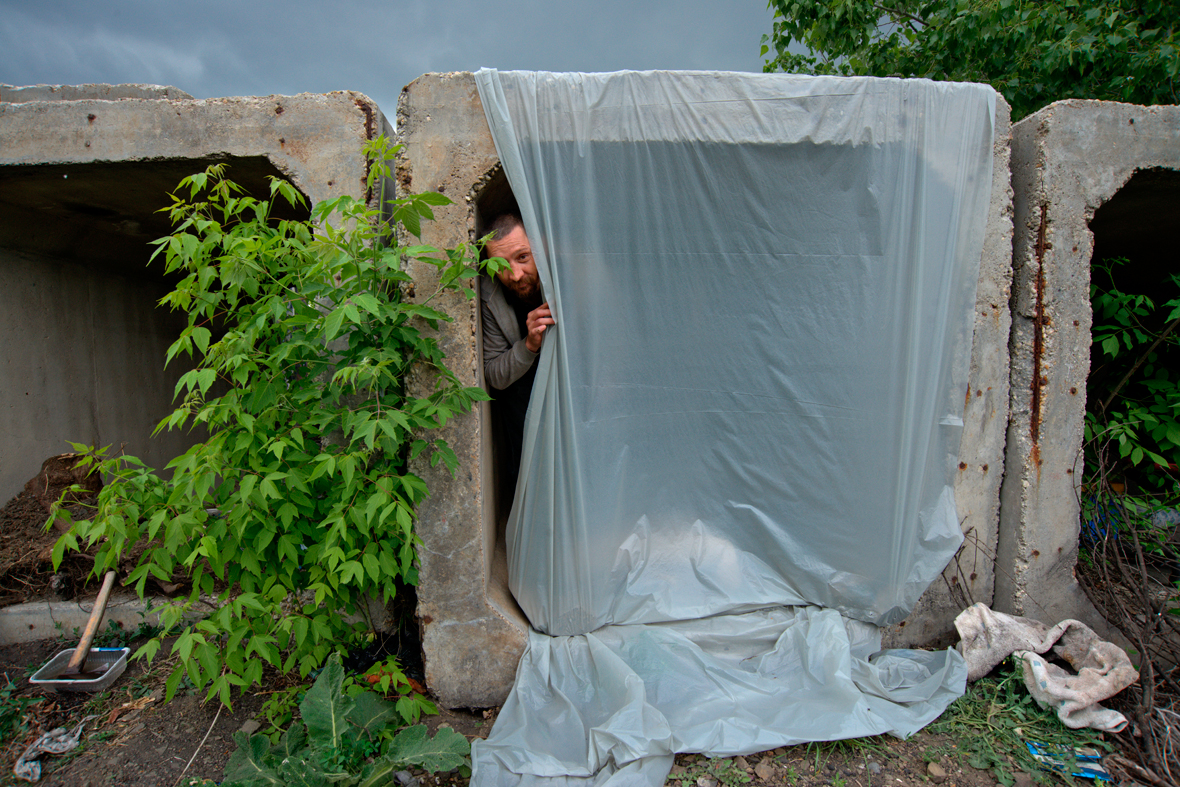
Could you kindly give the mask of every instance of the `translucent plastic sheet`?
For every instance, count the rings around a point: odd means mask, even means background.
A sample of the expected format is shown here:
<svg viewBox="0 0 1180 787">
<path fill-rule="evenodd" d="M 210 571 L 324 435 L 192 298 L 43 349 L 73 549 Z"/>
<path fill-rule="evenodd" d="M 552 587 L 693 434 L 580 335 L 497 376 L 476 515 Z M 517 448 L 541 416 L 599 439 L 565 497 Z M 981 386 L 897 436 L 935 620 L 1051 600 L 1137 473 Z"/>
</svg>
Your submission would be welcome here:
<svg viewBox="0 0 1180 787">
<path fill-rule="evenodd" d="M 508 528 L 510 586 L 537 633 L 518 671 L 517 685 L 489 741 L 476 749 L 476 777 L 481 784 L 513 784 L 521 773 L 659 783 L 670 751 L 749 752 L 787 742 L 917 730 L 962 689 L 963 669 L 956 655 L 884 656 L 871 663 L 838 630 L 901 620 L 962 543 L 953 497 L 978 266 L 990 193 L 994 92 L 985 86 L 915 81 L 705 73 L 555 74 L 483 71 L 476 75 L 485 112 L 536 254 L 544 293 L 557 321 L 543 345 L 526 426 L 520 479 Z M 785 604 L 825 608 L 753 613 L 791 618 L 775 636 L 741 632 L 751 612 Z M 759 715 L 743 723 L 731 712 L 765 691 L 783 723 Z M 658 700 L 680 669 L 694 696 L 689 709 Z M 817 679 L 815 691 L 801 691 L 783 670 Z M 726 630 L 702 647 L 696 634 L 704 624 Z M 737 666 L 710 661 L 753 648 Z"/>
</svg>

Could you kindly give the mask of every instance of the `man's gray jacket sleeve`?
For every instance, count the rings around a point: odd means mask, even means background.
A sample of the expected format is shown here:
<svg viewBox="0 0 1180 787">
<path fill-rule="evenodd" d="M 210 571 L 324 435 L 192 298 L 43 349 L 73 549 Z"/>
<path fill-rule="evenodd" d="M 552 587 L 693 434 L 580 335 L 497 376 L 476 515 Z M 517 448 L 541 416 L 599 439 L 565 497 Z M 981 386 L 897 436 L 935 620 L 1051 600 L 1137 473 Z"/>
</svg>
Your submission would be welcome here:
<svg viewBox="0 0 1180 787">
<path fill-rule="evenodd" d="M 515 313 L 507 302 L 500 284 L 496 279 L 484 277 L 480 282 L 480 290 L 483 336 L 483 354 L 484 376 L 487 385 L 495 389 L 505 389 L 525 374 L 537 358 L 537 354 L 529 351 L 521 334 Z"/>
</svg>

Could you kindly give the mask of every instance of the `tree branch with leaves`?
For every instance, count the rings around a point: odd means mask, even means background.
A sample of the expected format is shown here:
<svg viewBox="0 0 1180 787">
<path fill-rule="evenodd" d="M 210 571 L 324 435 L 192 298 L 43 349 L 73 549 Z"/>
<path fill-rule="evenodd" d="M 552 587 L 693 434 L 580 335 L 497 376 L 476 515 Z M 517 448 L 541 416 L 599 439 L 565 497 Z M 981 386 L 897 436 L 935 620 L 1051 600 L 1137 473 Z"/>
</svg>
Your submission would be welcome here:
<svg viewBox="0 0 1180 787">
<path fill-rule="evenodd" d="M 764 70 L 811 74 L 922 77 L 939 80 L 989 83 L 1009 101 L 1015 121 L 1058 99 L 1083 98 L 1146 104 L 1176 104 L 1180 62 L 1180 41 L 1175 4 L 1169 0 L 902 0 L 885 5 L 867 0 L 770 0 L 769 7 L 775 11 L 772 33 L 762 36 Z"/>
</svg>

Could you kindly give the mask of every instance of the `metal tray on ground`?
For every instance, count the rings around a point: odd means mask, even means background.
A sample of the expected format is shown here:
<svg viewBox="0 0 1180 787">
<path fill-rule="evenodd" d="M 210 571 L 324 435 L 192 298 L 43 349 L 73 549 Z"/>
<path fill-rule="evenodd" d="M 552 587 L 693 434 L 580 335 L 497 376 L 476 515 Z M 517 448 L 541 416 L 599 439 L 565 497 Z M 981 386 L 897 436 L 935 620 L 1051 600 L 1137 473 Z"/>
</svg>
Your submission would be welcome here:
<svg viewBox="0 0 1180 787">
<path fill-rule="evenodd" d="M 130 651 L 129 647 L 122 648 L 92 648 L 83 667 L 83 672 L 100 673 L 97 677 L 87 679 L 84 675 L 64 676 L 63 674 L 74 652 L 73 648 L 62 650 L 40 669 L 30 679 L 30 683 L 59 691 L 88 692 L 98 692 L 106 689 L 124 672 Z"/>
</svg>

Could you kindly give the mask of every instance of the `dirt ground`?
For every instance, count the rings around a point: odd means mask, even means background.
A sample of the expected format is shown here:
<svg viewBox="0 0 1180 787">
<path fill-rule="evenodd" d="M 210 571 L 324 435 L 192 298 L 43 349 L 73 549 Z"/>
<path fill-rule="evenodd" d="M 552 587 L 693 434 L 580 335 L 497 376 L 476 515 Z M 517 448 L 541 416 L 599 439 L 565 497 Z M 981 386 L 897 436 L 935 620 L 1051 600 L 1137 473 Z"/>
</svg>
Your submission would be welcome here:
<svg viewBox="0 0 1180 787">
<path fill-rule="evenodd" d="M 47 533 L 45 526 L 49 514 L 31 492 L 23 491 L 0 508 L 0 606 L 6 606 L 44 597 L 59 598 L 71 598 L 86 586 L 86 578 L 93 566 L 93 560 L 85 554 L 75 554 L 66 558 L 58 573 L 53 570 L 51 558 L 52 549 L 61 533 L 51 528 Z"/>
<path fill-rule="evenodd" d="M 86 716 L 95 716 L 86 725 L 81 748 L 63 757 L 45 756 L 42 784 L 51 787 L 96 787 L 108 785 L 155 787 L 189 783 L 190 778 L 220 781 L 226 764 L 235 747 L 231 735 L 252 721 L 263 722 L 259 712 L 267 691 L 248 693 L 238 699 L 231 711 L 182 692 L 167 705 L 161 702 L 167 669 L 159 664 L 149 671 L 134 661 L 109 691 L 95 695 L 44 692 L 27 684 L 27 676 L 66 645 L 59 639 L 0 647 L 0 674 L 21 685 L 21 695 L 37 701 L 28 712 L 29 729 L 17 739 L 3 741 L 4 769 L 0 785 L 25 784 L 14 779 L 10 769 L 24 747 L 41 733 L 57 726 L 71 727 Z M 698 755 L 679 755 L 668 783 L 675 786 L 724 787 L 743 783 L 789 787 L 904 787 L 939 783 L 961 787 L 981 787 L 998 784 L 990 772 L 972 769 L 957 753 L 955 740 L 924 732 L 907 741 L 885 737 L 843 742 L 794 746 L 745 757 L 709 760 Z M 487 737 L 494 721 L 496 708 L 483 711 L 446 711 L 425 720 L 433 732 L 445 724 L 472 740 Z M 456 773 L 434 774 L 414 773 L 423 787 L 461 787 L 469 781 Z M 1018 783 L 1033 783 L 1027 776 L 1018 773 Z M 942 768 L 942 772 L 929 770 L 932 762 Z"/>
<path fill-rule="evenodd" d="M 221 707 L 217 702 L 203 703 L 201 696 L 179 692 L 170 703 L 162 703 L 168 668 L 159 662 L 147 671 L 140 662 L 133 662 L 108 691 L 99 694 L 57 693 L 31 686 L 26 679 L 61 649 L 72 645 L 61 640 L 45 640 L 0 647 L 0 682 L 10 678 L 19 688 L 19 696 L 33 701 L 25 715 L 28 731 L 12 739 L 0 741 L 3 763 L 0 786 L 26 784 L 12 777 L 12 767 L 24 748 L 41 734 L 57 726 L 72 727 L 88 716 L 95 716 L 85 725 L 82 746 L 65 756 L 44 756 L 41 784 L 51 787 L 96 787 L 115 784 L 121 787 L 154 787 L 177 784 L 181 776 L 220 782 L 227 762 L 235 747 L 231 736 L 252 720 L 262 722 L 260 709 L 269 691 L 248 692 L 235 700 L 232 711 Z M 485 716 L 483 712 L 445 712 L 425 720 L 432 731 L 445 724 L 468 737 L 485 737 L 495 715 Z"/>
<path fill-rule="evenodd" d="M 10 769 L 26 746 L 42 733 L 58 726 L 70 728 L 89 715 L 81 748 L 63 757 L 45 756 L 42 784 L 58 787 L 98 787 L 103 784 L 136 787 L 188 784 L 191 777 L 219 782 L 234 747 L 232 735 L 253 722 L 265 724 L 260 709 L 270 690 L 282 687 L 278 684 L 236 698 L 232 711 L 182 690 L 169 704 L 161 703 L 169 665 L 159 662 L 147 671 L 140 662 L 132 662 L 110 690 L 98 695 L 46 692 L 27 683 L 29 675 L 71 642 L 59 639 L 0 647 L 0 683 L 16 684 L 15 696 L 35 703 L 27 707 L 25 732 L 0 742 L 0 787 L 25 783 L 14 780 Z M 672 787 L 735 787 L 742 784 L 790 787 L 904 787 L 937 784 L 959 787 L 981 787 L 998 784 L 992 772 L 971 768 L 951 737 L 922 732 L 905 742 L 885 736 L 871 739 L 795 746 L 737 758 L 710 760 L 698 755 L 679 755 L 668 782 Z M 498 709 L 443 711 L 438 715 L 424 719 L 432 733 L 445 724 L 471 740 L 488 737 Z M 422 787 L 465 787 L 469 781 L 458 774 L 430 774 L 414 773 Z M 1017 771 L 1016 784 L 1031 785 L 1033 779 Z M 1061 783 L 1056 777 L 1043 777 L 1052 783 Z"/>
<path fill-rule="evenodd" d="M 71 728 L 87 717 L 82 746 L 62 756 L 44 756 L 42 784 L 52 787 L 157 787 L 207 779 L 217 784 L 235 747 L 232 734 L 265 723 L 260 710 L 269 693 L 285 685 L 279 677 L 271 686 L 239 696 L 230 710 L 182 690 L 169 704 L 162 701 L 169 664 L 162 659 L 150 668 L 133 661 L 111 689 L 98 695 L 47 692 L 28 683 L 28 676 L 75 640 L 63 638 L 0 647 L 0 691 L 11 681 L 11 691 L 0 695 L 0 721 L 16 707 L 23 711 L 23 724 L 11 734 L 0 726 L 0 787 L 18 784 L 11 769 L 25 747 L 41 734 L 56 727 Z M 736 758 L 710 760 L 698 755 L 679 755 L 668 782 L 675 787 L 732 787 L 742 784 L 794 787 L 889 787 L 937 784 L 959 787 L 981 787 L 998 783 L 991 772 L 972 769 L 949 737 L 924 732 L 905 742 L 888 737 L 797 746 Z M 44 530 L 45 509 L 26 491 L 0 509 L 0 607 L 36 598 L 92 597 L 97 583 L 85 581 L 92 564 L 86 555 L 74 555 L 55 573 L 49 555 L 58 533 Z M 471 739 L 487 737 L 498 709 L 447 711 L 424 720 L 432 732 L 445 725 Z M 469 781 L 458 774 L 414 773 L 422 787 L 464 787 Z M 1017 785 L 1033 783 L 1029 775 L 1017 772 Z"/>
</svg>

